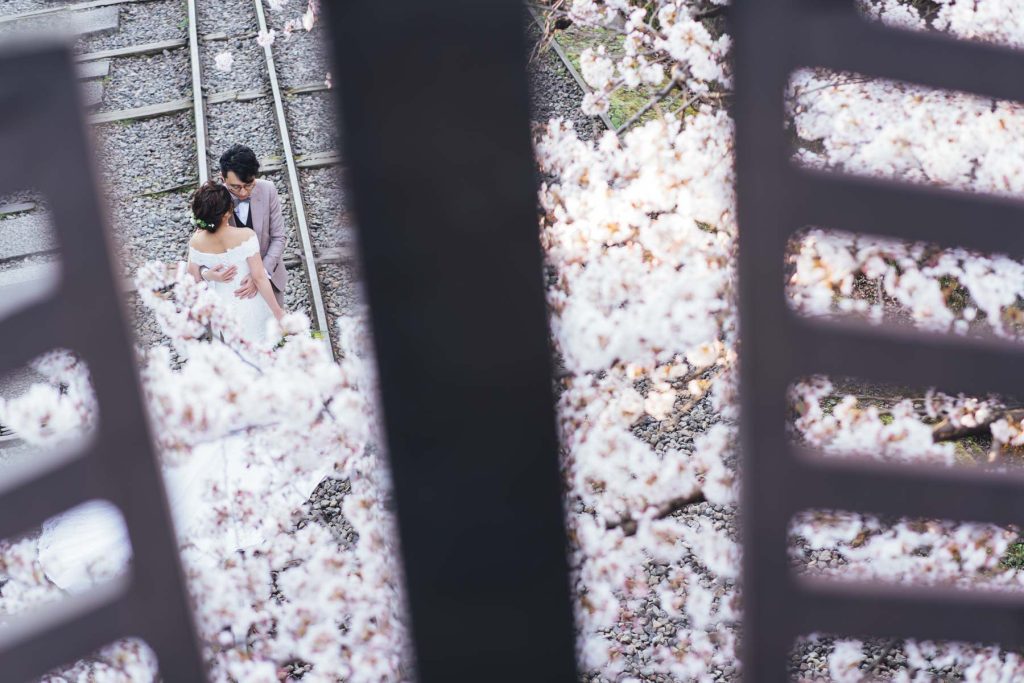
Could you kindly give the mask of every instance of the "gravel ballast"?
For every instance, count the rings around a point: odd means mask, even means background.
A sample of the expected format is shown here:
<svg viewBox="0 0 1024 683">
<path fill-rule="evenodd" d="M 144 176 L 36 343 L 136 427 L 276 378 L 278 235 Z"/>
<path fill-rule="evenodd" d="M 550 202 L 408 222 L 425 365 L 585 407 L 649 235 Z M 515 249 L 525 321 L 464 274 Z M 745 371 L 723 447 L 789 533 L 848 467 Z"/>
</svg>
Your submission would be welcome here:
<svg viewBox="0 0 1024 683">
<path fill-rule="evenodd" d="M 229 102 L 207 106 L 208 146 L 212 169 L 216 169 L 218 160 L 221 153 L 235 143 L 244 144 L 252 148 L 259 159 L 271 158 L 283 159 L 283 150 L 271 98 L 262 98 L 247 102 Z"/>
<path fill-rule="evenodd" d="M 86 37 L 78 41 L 76 52 L 87 53 L 139 45 L 175 39 L 188 39 L 187 31 L 188 25 L 186 3 L 181 0 L 156 0 L 154 1 L 119 5 L 119 27 L 117 31 L 109 34 Z"/>
<path fill-rule="evenodd" d="M 231 39 L 205 42 L 200 45 L 203 85 L 208 93 L 265 89 L 269 97 L 270 89 L 266 63 L 263 49 L 256 43 L 255 38 L 235 38 Z M 231 54 L 233 61 L 230 72 L 219 71 L 215 66 L 216 57 L 225 52 Z"/>
<path fill-rule="evenodd" d="M 298 155 L 337 151 L 338 147 L 337 128 L 333 93 L 326 91 L 321 92 L 298 94 L 287 96 L 284 102 L 288 126 L 292 140 L 293 152 Z"/>
<path fill-rule="evenodd" d="M 339 317 L 359 315 L 363 298 L 356 264 L 351 262 L 342 264 L 322 264 L 318 269 L 324 303 L 333 342 L 338 349 L 338 338 L 337 321 Z"/>
<path fill-rule="evenodd" d="M 538 124 L 546 124 L 551 118 L 562 118 L 572 123 L 578 135 L 583 139 L 590 139 L 603 133 L 606 129 L 598 117 L 589 117 L 583 114 L 580 108 L 583 96 L 582 91 L 554 50 L 549 49 L 542 52 L 528 64 L 530 84 L 531 106 L 531 119 Z M 531 26 L 531 35 L 536 36 L 536 30 Z"/>
<path fill-rule="evenodd" d="M 314 169 L 301 169 L 299 173 L 312 241 L 316 250 L 338 247 L 343 244 L 351 244 L 353 239 L 353 220 L 349 210 L 341 169 L 336 166 Z"/>
<path fill-rule="evenodd" d="M 186 259 L 188 241 L 194 230 L 190 224 L 188 202 L 191 191 L 181 191 L 150 197 L 138 197 L 125 199 L 117 203 L 114 215 L 114 233 L 121 252 L 120 257 L 126 276 L 131 276 L 145 261 L 156 260 L 171 263 Z"/>
<path fill-rule="evenodd" d="M 277 30 L 278 35 L 272 47 L 278 77 L 283 88 L 323 83 L 330 68 L 330 63 L 325 46 L 325 30 L 319 22 L 310 33 L 300 29 L 286 38 L 281 32 L 281 26 L 290 14 L 267 12 L 268 23 Z"/>
<path fill-rule="evenodd" d="M 254 0 L 218 0 L 214 3 L 206 0 L 197 0 L 198 32 L 201 37 L 211 34 L 225 34 L 229 36 L 238 36 L 250 33 L 255 33 L 258 29 Z"/>
<path fill-rule="evenodd" d="M 165 189 L 171 185 L 197 181 L 195 131 L 191 111 L 148 119 L 107 124 L 95 127 L 100 172 L 109 195 L 120 198 Z"/>
<path fill-rule="evenodd" d="M 28 12 L 50 9 L 54 6 L 54 0 L 5 0 L 0 6 L 0 16 L 11 16 Z"/>
<path fill-rule="evenodd" d="M 152 55 L 115 59 L 111 61 L 110 75 L 102 80 L 103 92 L 101 111 L 111 111 L 136 108 L 191 97 L 191 73 L 188 49 L 180 48 Z"/>
</svg>

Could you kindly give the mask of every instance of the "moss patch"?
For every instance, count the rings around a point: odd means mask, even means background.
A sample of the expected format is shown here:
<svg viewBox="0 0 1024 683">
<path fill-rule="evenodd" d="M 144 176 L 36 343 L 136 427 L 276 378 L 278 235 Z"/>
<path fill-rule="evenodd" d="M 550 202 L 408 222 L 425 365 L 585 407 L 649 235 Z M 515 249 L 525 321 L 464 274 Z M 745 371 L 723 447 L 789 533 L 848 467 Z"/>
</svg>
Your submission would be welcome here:
<svg viewBox="0 0 1024 683">
<path fill-rule="evenodd" d="M 606 55 L 614 61 L 618 61 L 625 55 L 622 35 L 608 29 L 573 25 L 555 34 L 555 38 L 564 49 L 575 69 L 580 72 L 580 56 L 585 49 L 604 46 Z M 657 85 L 642 84 L 636 88 L 621 87 L 611 94 L 608 115 L 614 126 L 620 127 L 644 107 L 653 96 L 667 84 L 667 78 Z M 659 116 L 657 109 L 661 109 L 662 113 L 675 111 L 685 103 L 684 94 L 678 88 L 645 114 L 636 123 L 652 120 Z M 695 114 L 696 110 L 691 106 L 682 112 L 683 116 Z"/>
<path fill-rule="evenodd" d="M 1006 552 L 1000 561 L 1000 565 L 1005 568 L 1015 570 L 1024 569 L 1024 540 L 1019 538 L 1015 542 L 1008 547 Z"/>
</svg>

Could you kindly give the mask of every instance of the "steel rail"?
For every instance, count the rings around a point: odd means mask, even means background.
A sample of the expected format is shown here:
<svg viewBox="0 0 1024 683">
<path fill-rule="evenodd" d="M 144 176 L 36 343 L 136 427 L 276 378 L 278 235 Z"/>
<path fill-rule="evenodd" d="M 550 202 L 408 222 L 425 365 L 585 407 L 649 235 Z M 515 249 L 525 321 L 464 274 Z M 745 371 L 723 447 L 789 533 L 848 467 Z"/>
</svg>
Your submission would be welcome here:
<svg viewBox="0 0 1024 683">
<path fill-rule="evenodd" d="M 272 52 L 272 48 L 269 44 L 264 46 L 264 50 L 273 97 L 276 115 L 280 132 L 289 179 L 290 191 L 300 238 L 311 298 L 317 326 L 328 341 L 332 355 L 336 356 L 324 305 L 320 283 L 316 267 L 316 260 L 309 232 L 297 169 L 291 144 L 289 131 L 284 110 L 283 99 Z M 266 33 L 268 29 L 262 0 L 254 0 L 260 31 Z"/>
<path fill-rule="evenodd" d="M 552 35 L 549 40 L 549 46 L 561 60 L 566 69 L 580 88 L 585 94 L 589 94 L 593 92 L 592 88 L 588 85 L 573 65 L 567 54 L 555 38 Z M 545 25 L 538 11 L 532 6 L 527 7 L 533 19 L 543 33 Z M 602 112 L 598 116 L 607 129 L 618 135 L 619 131 L 615 127 L 606 113 Z"/>
<path fill-rule="evenodd" d="M 196 143 L 198 162 L 198 173 L 200 185 L 205 183 L 209 178 L 206 131 L 205 108 L 203 95 L 196 4 L 196 0 L 188 0 L 189 44 L 192 78 L 192 103 L 196 133 Z"/>
</svg>

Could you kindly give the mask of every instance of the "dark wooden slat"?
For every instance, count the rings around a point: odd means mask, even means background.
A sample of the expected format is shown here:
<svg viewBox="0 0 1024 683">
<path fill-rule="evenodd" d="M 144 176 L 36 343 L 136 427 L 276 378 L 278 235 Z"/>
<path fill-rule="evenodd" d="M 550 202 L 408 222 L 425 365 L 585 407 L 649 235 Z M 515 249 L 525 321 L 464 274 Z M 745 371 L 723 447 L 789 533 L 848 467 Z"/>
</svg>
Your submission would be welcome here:
<svg viewBox="0 0 1024 683">
<path fill-rule="evenodd" d="M 1024 595 L 999 590 L 983 591 L 958 590 L 947 587 L 922 587 L 815 580 L 803 580 L 799 584 L 803 590 L 794 596 L 793 613 L 797 616 L 796 633 L 821 631 L 840 636 L 862 637 L 866 634 L 892 637 L 991 643 L 995 642 L 1016 643 L 1024 642 Z"/>
<path fill-rule="evenodd" d="M 894 29 L 859 17 L 851 2 L 846 2 L 842 8 L 824 3 L 799 15 L 791 15 L 798 24 L 801 37 L 789 54 L 799 60 L 793 67 L 820 67 L 894 80 L 911 82 L 933 88 L 958 91 L 1005 100 L 1024 101 L 1024 81 L 1008 76 L 1020 71 L 1021 51 L 972 41 L 960 40 L 939 32 L 922 32 Z"/>
<path fill-rule="evenodd" d="M 792 225 L 793 231 L 809 225 L 916 241 L 937 243 L 945 247 L 963 247 L 989 253 L 1002 253 L 1024 258 L 1024 202 L 1013 198 L 982 195 L 910 184 L 813 171 L 796 171 L 795 183 L 801 195 L 794 208 L 799 217 Z M 879 203 L 887 207 L 884 212 L 877 210 Z"/>
<path fill-rule="evenodd" d="M 792 514 L 810 509 L 832 508 L 898 517 L 933 518 L 1011 525 L 1024 520 L 1024 474 L 980 470 L 976 468 L 933 466 L 919 464 L 878 462 L 865 458 L 828 456 L 809 452 L 799 452 L 799 463 L 787 471 L 793 487 L 784 501 Z"/>
<path fill-rule="evenodd" d="M 18 615 L 18 629 L 6 629 L 0 633 L 0 666 L 4 672 L 5 680 L 15 682 L 35 680 L 55 667 L 73 662 L 124 636 L 131 635 L 126 631 L 128 611 L 124 598 L 129 583 L 126 579 L 115 579 L 86 593 L 66 598 L 59 604 L 38 612 Z"/>
<path fill-rule="evenodd" d="M 997 392 L 1011 395 L 1020 388 L 1020 378 L 1006 371 L 1024 362 L 1024 345 L 997 340 L 977 340 L 949 334 L 922 332 L 889 326 L 873 326 L 851 321 L 810 320 L 789 314 L 794 378 L 820 373 L 835 377 L 844 376 L 904 386 L 930 386 L 953 392 L 973 392 L 977 395 Z"/>
<path fill-rule="evenodd" d="M 97 495 L 99 491 L 91 485 L 90 465 L 83 456 L 64 456 L 49 464 L 41 458 L 35 458 L 29 463 L 6 469 L 0 484 L 0 538 L 9 538 L 28 531 L 48 519 Z M 62 492 L 59 497 L 53 492 Z"/>
</svg>

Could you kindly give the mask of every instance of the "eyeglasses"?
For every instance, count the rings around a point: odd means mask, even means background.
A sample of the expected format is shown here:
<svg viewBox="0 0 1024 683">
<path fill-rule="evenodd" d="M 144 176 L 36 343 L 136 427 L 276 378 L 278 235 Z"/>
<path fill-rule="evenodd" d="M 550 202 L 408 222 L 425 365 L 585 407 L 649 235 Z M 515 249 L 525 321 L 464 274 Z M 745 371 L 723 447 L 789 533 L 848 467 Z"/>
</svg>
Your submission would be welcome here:
<svg viewBox="0 0 1024 683">
<path fill-rule="evenodd" d="M 238 193 L 243 191 L 250 191 L 255 187 L 256 179 L 248 183 L 241 185 L 224 182 L 224 184 L 227 188 L 233 192 Z"/>
</svg>

